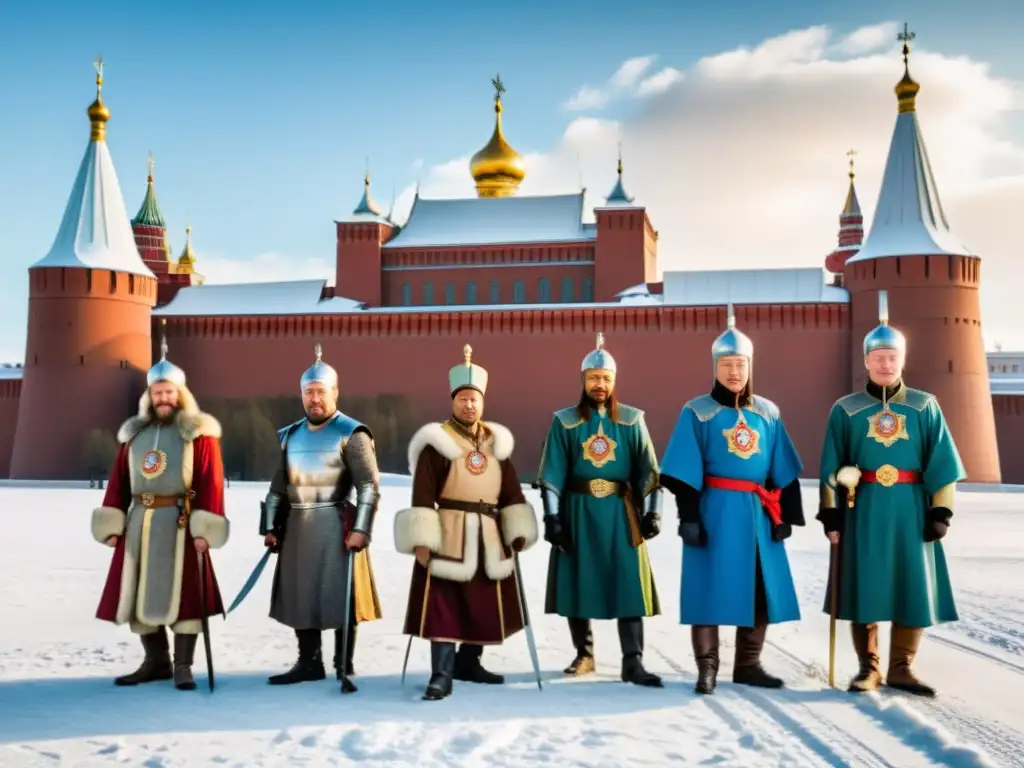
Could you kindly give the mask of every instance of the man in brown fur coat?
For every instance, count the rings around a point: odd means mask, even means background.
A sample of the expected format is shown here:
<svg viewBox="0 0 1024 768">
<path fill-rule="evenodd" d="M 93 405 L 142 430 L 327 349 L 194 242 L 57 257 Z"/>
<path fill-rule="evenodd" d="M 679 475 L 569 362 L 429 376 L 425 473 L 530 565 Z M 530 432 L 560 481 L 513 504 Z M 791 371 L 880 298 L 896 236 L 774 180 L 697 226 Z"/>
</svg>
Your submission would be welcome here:
<svg viewBox="0 0 1024 768">
<path fill-rule="evenodd" d="M 219 442 L 221 427 L 214 417 L 201 411 L 186 384 L 185 372 L 166 359 L 166 342 L 162 343 L 163 358 L 147 372 L 147 388 L 140 400 L 138 415 L 127 420 L 118 431 L 119 448 L 101 506 L 92 512 L 92 534 L 97 541 L 115 548 L 96 617 L 119 625 L 126 623 L 140 638 L 146 656 L 137 671 L 115 679 L 115 684 L 123 686 L 173 678 L 176 688 L 189 691 L 196 687 L 191 668 L 205 604 L 207 616 L 224 612 L 220 593 L 207 550 L 224 546 L 230 529 L 224 508 L 222 459 Z M 175 635 L 173 665 L 165 629 L 168 625 Z M 207 557 L 206 580 L 202 585 L 200 560 Z"/>
<path fill-rule="evenodd" d="M 395 545 L 398 552 L 415 555 L 404 633 L 431 640 L 432 675 L 423 698 L 436 701 L 451 694 L 453 678 L 478 682 L 504 682 L 481 667 L 482 645 L 497 644 L 524 628 L 524 614 L 517 585 L 513 553 L 529 548 L 539 539 L 535 509 L 526 501 L 510 458 L 515 442 L 507 427 L 481 421 L 488 372 L 471 362 L 471 347 L 464 346 L 465 362 L 451 369 L 448 381 L 453 402 L 452 416 L 445 422 L 427 424 L 415 434 L 409 446 L 409 462 L 412 479 L 412 506 L 395 515 Z M 456 655 L 455 642 L 463 642 Z"/>
</svg>

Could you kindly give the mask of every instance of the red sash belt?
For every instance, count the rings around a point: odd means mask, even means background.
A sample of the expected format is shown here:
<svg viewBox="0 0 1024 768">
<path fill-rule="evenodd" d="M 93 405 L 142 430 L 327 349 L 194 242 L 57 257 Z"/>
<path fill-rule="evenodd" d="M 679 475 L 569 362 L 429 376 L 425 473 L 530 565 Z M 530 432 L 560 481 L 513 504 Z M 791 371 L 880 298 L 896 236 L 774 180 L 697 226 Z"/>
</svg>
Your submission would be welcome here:
<svg viewBox="0 0 1024 768">
<path fill-rule="evenodd" d="M 867 483 L 877 483 L 889 486 L 896 484 L 912 484 L 921 482 L 921 473 L 917 471 L 901 470 L 891 471 L 894 469 L 889 465 L 885 465 L 887 466 L 876 471 L 870 470 L 862 470 L 861 477 L 861 481 Z"/>
<path fill-rule="evenodd" d="M 781 490 L 777 489 L 770 491 L 752 481 L 711 476 L 705 476 L 705 485 L 709 487 L 724 490 L 755 493 L 759 498 L 765 511 L 775 526 L 780 525 L 782 521 L 781 496 Z"/>
</svg>

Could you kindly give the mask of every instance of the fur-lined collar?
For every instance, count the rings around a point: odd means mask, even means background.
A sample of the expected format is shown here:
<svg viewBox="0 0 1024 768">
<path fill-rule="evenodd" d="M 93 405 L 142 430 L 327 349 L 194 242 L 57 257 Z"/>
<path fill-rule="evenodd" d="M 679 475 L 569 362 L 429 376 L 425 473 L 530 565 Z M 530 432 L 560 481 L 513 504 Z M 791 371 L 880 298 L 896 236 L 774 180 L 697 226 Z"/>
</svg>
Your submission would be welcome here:
<svg viewBox="0 0 1024 768">
<path fill-rule="evenodd" d="M 457 459 L 462 453 L 462 449 L 449 432 L 445 429 L 440 421 L 422 426 L 414 435 L 409 444 L 408 455 L 410 474 L 414 474 L 419 456 L 424 448 L 429 445 L 450 461 Z M 514 439 L 509 429 L 499 424 L 491 422 L 480 422 L 491 433 L 485 440 L 485 444 L 490 443 L 490 450 L 499 461 L 507 460 L 511 455 L 514 447 Z"/>
<path fill-rule="evenodd" d="M 218 420 L 210 414 L 201 411 L 194 396 L 187 387 L 181 386 L 178 391 L 181 408 L 174 419 L 183 440 L 189 442 L 202 435 L 219 439 L 223 431 Z M 151 400 L 148 387 L 139 400 L 138 414 L 126 420 L 118 431 L 117 438 L 120 443 L 127 444 L 144 428 L 150 423 L 150 412 Z"/>
</svg>

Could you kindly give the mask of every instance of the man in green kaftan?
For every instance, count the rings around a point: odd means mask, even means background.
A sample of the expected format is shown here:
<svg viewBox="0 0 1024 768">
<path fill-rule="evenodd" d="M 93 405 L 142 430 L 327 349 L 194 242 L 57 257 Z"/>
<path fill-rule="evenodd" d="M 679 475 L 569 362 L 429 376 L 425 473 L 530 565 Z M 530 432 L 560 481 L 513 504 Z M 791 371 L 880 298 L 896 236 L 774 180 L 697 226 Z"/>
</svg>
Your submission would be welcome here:
<svg viewBox="0 0 1024 768">
<path fill-rule="evenodd" d="M 544 511 L 545 538 L 551 545 L 545 612 L 567 617 L 576 657 L 565 670 L 566 675 L 582 675 L 595 671 L 591 619 L 617 619 L 622 655 L 621 680 L 639 685 L 660 688 L 663 681 L 643 667 L 643 618 L 661 613 L 645 541 L 657 535 L 660 529 L 660 494 L 657 458 L 641 410 L 619 403 L 615 395 L 616 360 L 603 348 L 603 334 L 597 334 L 597 347 L 584 358 L 581 369 L 583 391 L 577 405 L 556 412 L 544 444 L 535 487 L 540 487 Z"/>
<path fill-rule="evenodd" d="M 889 662 L 885 685 L 920 695 L 935 696 L 935 689 L 919 680 L 910 669 L 926 627 L 958 619 L 942 542 L 953 514 L 955 484 L 967 476 L 938 402 L 930 393 L 908 388 L 902 379 L 907 344 L 902 333 L 888 325 L 887 293 L 879 291 L 880 324 L 863 339 L 868 380 L 865 388 L 835 402 L 829 417 L 820 463 L 820 511 L 817 517 L 834 547 L 838 578 L 837 619 L 851 621 L 854 645 L 861 667 L 849 686 L 851 692 L 871 691 L 883 685 L 878 648 L 878 622 L 892 622 Z M 825 610 L 829 611 L 830 593 L 826 593 Z"/>
</svg>

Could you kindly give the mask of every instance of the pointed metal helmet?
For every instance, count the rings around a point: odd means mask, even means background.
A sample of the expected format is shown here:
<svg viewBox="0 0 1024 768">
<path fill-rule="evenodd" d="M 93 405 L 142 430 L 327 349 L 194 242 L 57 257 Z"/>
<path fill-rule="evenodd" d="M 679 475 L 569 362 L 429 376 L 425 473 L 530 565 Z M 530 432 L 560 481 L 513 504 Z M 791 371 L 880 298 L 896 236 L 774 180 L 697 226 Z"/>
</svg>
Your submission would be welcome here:
<svg viewBox="0 0 1024 768">
<path fill-rule="evenodd" d="M 186 374 L 181 368 L 167 360 L 168 345 L 166 338 L 166 318 L 162 322 L 163 329 L 161 341 L 161 359 L 147 371 L 147 387 L 161 381 L 166 381 L 183 388 L 186 384 Z"/>
<path fill-rule="evenodd" d="M 604 349 L 604 334 L 599 332 L 596 336 L 596 345 L 595 349 L 586 355 L 581 364 L 581 373 L 588 370 L 601 369 L 608 370 L 614 373 L 618 370 L 614 357 Z"/>
<path fill-rule="evenodd" d="M 316 358 L 314 363 L 304 371 L 300 379 L 300 390 L 304 390 L 308 386 L 313 383 L 319 383 L 329 388 L 338 389 L 338 375 L 335 369 L 322 361 L 322 347 L 318 342 L 315 346 L 315 354 Z"/>
<path fill-rule="evenodd" d="M 712 347 L 712 355 L 715 365 L 720 358 L 730 356 L 744 356 L 752 363 L 754 348 L 752 340 L 742 332 L 736 329 L 735 311 L 732 303 L 728 303 L 727 312 L 727 330 L 714 340 Z"/>
<path fill-rule="evenodd" d="M 472 347 L 466 343 L 463 348 L 464 362 L 451 368 L 449 372 L 449 387 L 452 398 L 457 391 L 466 388 L 477 390 L 481 395 L 485 395 L 488 381 L 488 372 L 482 367 L 472 362 Z"/>
<path fill-rule="evenodd" d="M 878 302 L 879 324 L 864 337 L 863 348 L 865 356 L 876 349 L 893 349 L 905 354 L 906 350 L 906 339 L 902 333 L 889 325 L 888 300 L 886 290 L 880 290 L 878 294 Z"/>
</svg>

